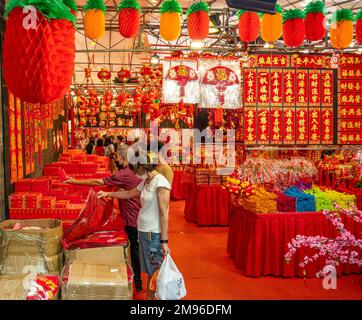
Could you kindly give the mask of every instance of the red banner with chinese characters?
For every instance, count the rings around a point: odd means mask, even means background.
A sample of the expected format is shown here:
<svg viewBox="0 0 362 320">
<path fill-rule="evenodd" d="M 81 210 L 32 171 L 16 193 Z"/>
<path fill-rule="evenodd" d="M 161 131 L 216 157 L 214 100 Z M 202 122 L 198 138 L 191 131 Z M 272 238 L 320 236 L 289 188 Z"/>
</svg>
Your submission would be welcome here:
<svg viewBox="0 0 362 320">
<path fill-rule="evenodd" d="M 362 132 L 360 131 L 356 132 L 339 132 L 339 136 L 338 141 L 339 144 L 362 144 Z"/>
<path fill-rule="evenodd" d="M 284 128 L 283 133 L 284 131 L 284 138 L 283 140 L 284 144 L 295 144 L 295 108 L 284 108 L 284 117 L 283 122 Z"/>
<path fill-rule="evenodd" d="M 297 108 L 296 111 L 296 144 L 308 144 L 308 109 L 306 108 Z"/>
<path fill-rule="evenodd" d="M 272 70 L 270 77 L 270 96 L 271 101 L 270 105 L 273 106 L 282 106 L 283 99 L 282 90 L 282 86 L 283 80 L 282 82 L 283 77 L 283 73 L 281 69 L 274 69 L 276 70 Z"/>
<path fill-rule="evenodd" d="M 16 123 L 15 102 L 15 98 L 9 90 L 8 93 L 8 109 L 9 133 L 10 151 L 9 149 L 10 161 L 10 182 L 13 183 L 17 181 L 18 174 L 17 169 L 17 147 L 16 142 L 17 138 L 16 133 Z"/>
<path fill-rule="evenodd" d="M 256 142 L 256 112 L 255 108 L 245 108 L 244 123 L 244 136 L 245 144 L 255 144 Z"/>
<path fill-rule="evenodd" d="M 362 96 L 362 92 L 360 93 L 348 93 L 350 94 L 342 93 L 338 93 L 338 105 L 344 106 L 349 105 L 362 105 L 362 101 L 361 96 Z"/>
<path fill-rule="evenodd" d="M 258 92 L 257 96 L 258 96 L 257 102 L 259 106 L 267 106 L 269 105 L 270 97 L 269 84 L 270 80 L 269 79 L 270 74 L 268 69 L 258 69 L 258 74 L 257 72 L 258 78 L 258 88 L 257 92 Z"/>
<path fill-rule="evenodd" d="M 24 176 L 23 153 L 23 145 L 22 140 L 23 136 L 22 125 L 22 109 L 21 102 L 17 97 L 15 100 L 15 106 L 16 128 L 16 133 L 17 155 L 17 179 L 19 180 L 23 178 Z"/>
<path fill-rule="evenodd" d="M 252 106 L 256 104 L 256 80 L 257 74 L 255 69 L 245 69 L 244 74 L 244 105 L 247 106 Z"/>
<path fill-rule="evenodd" d="M 270 143 L 273 144 L 282 144 L 283 140 L 282 124 L 283 122 L 283 109 L 281 108 L 271 108 L 270 111 Z"/>
<path fill-rule="evenodd" d="M 297 54 L 292 57 L 291 62 L 291 66 L 293 66 L 297 68 L 325 68 L 329 67 L 330 63 L 330 57 L 326 56 L 318 55 L 299 55 Z"/>
<path fill-rule="evenodd" d="M 343 119 L 344 118 L 362 118 L 362 106 L 346 106 L 342 107 L 339 107 L 338 113 L 338 117 Z"/>
<path fill-rule="evenodd" d="M 308 104 L 308 70 L 297 70 L 296 73 L 296 106 L 307 106 Z"/>
<path fill-rule="evenodd" d="M 340 80 L 338 84 L 338 91 L 342 93 L 357 93 L 362 91 L 362 80 Z"/>
<path fill-rule="evenodd" d="M 258 135 L 258 139 L 257 137 L 258 144 L 269 144 L 269 109 L 267 108 L 258 108 L 258 118 L 257 116 L 258 122 L 258 131 L 257 129 Z"/>
<path fill-rule="evenodd" d="M 352 67 L 361 66 L 362 64 L 362 57 L 359 55 L 347 54 L 349 55 L 340 55 L 339 60 L 339 66 L 344 67 Z"/>
<path fill-rule="evenodd" d="M 333 106 L 333 71 L 331 70 L 322 70 L 321 77 L 321 95 L 322 97 L 321 102 L 322 106 Z"/>
<path fill-rule="evenodd" d="M 344 67 L 340 67 L 338 70 L 338 72 L 339 78 L 344 79 L 362 79 L 362 71 L 359 65 L 355 67 L 347 67 L 349 68 Z"/>
<path fill-rule="evenodd" d="M 321 142 L 321 109 L 319 108 L 309 108 L 309 144 L 320 144 Z"/>
<path fill-rule="evenodd" d="M 263 67 L 286 67 L 290 66 L 290 56 L 288 55 L 282 55 L 276 54 L 278 55 L 270 54 L 257 54 L 259 55 L 251 56 L 252 65 L 254 66 Z"/>
<path fill-rule="evenodd" d="M 295 93 L 296 95 L 295 88 L 295 70 L 284 70 L 283 75 L 283 85 L 284 89 L 283 96 L 283 102 L 284 106 L 294 106 L 295 104 Z"/>
<path fill-rule="evenodd" d="M 333 124 L 333 118 L 334 120 L 333 113 L 333 108 L 322 108 L 322 143 L 325 144 L 333 144 L 334 129 Z"/>
<path fill-rule="evenodd" d="M 362 128 L 362 118 L 360 119 L 344 119 L 338 122 L 338 130 L 342 132 L 356 131 L 360 131 Z"/>
<path fill-rule="evenodd" d="M 321 83 L 320 79 L 321 75 L 319 70 L 310 70 L 309 73 L 309 106 L 320 106 L 321 101 L 320 100 L 321 95 L 320 88 Z"/>
</svg>

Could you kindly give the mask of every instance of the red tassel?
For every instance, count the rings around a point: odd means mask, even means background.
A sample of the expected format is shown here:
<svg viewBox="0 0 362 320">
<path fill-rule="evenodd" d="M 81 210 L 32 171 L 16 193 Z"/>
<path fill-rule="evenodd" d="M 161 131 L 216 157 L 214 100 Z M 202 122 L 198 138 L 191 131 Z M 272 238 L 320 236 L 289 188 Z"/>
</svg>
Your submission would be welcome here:
<svg viewBox="0 0 362 320">
<path fill-rule="evenodd" d="M 223 117 L 223 109 L 221 108 L 217 108 L 219 109 L 215 109 L 214 118 L 215 116 L 215 123 L 222 123 Z"/>
</svg>

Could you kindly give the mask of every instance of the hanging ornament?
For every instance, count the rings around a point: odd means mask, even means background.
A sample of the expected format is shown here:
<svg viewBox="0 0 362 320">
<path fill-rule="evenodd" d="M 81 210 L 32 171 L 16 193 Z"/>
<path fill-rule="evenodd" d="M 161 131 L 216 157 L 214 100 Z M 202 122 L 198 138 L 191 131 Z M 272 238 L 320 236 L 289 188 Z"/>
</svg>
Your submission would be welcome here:
<svg viewBox="0 0 362 320">
<path fill-rule="evenodd" d="M 18 98 L 24 102 L 45 104 L 61 98 L 68 91 L 71 84 L 74 69 L 75 47 L 75 18 L 61 0 L 55 0 L 51 2 L 44 0 L 39 0 L 35 3 L 30 0 L 14 0 L 7 3 L 5 17 L 7 19 L 3 45 L 3 65 L 4 77 L 7 88 Z M 23 13 L 23 8 L 28 5 L 33 5 L 36 9 L 36 21 L 29 21 L 28 13 Z"/>
<path fill-rule="evenodd" d="M 119 16 L 119 31 L 122 36 L 126 38 L 132 38 L 138 35 L 140 26 L 140 7 L 137 0 L 122 0 L 118 8 Z"/>
<path fill-rule="evenodd" d="M 261 38 L 265 41 L 271 43 L 277 40 L 281 37 L 282 31 L 282 7 L 278 4 L 276 4 L 276 13 L 274 14 L 266 14 L 266 13 L 261 16 Z"/>
<path fill-rule="evenodd" d="M 69 8 L 71 13 L 74 15 L 76 15 L 77 10 L 77 6 L 74 0 L 63 0 L 63 3 Z"/>
<path fill-rule="evenodd" d="M 326 32 L 325 21 L 325 3 L 319 0 L 315 1 L 309 3 L 306 7 L 304 11 L 305 15 L 305 35 L 307 40 L 311 41 L 315 41 L 322 40 L 325 36 Z"/>
<path fill-rule="evenodd" d="M 105 30 L 105 22 L 106 8 L 103 0 L 88 0 L 83 10 L 85 11 L 84 18 L 84 31 L 86 36 L 92 40 L 96 40 L 104 36 Z"/>
<path fill-rule="evenodd" d="M 97 76 L 103 83 L 108 81 L 111 77 L 111 73 L 105 68 L 103 68 L 98 72 Z"/>
<path fill-rule="evenodd" d="M 161 15 L 160 22 L 160 34 L 163 39 L 167 41 L 173 41 L 177 39 L 180 35 L 181 29 L 181 20 L 182 8 L 177 0 L 167 0 L 162 3 L 160 10 Z"/>
<path fill-rule="evenodd" d="M 187 23 L 189 35 L 192 40 L 201 41 L 208 37 L 209 31 L 209 26 L 210 22 L 209 15 L 210 9 L 209 5 L 205 2 L 201 0 L 200 2 L 196 2 L 192 4 L 190 8 L 188 9 L 187 14 L 188 19 Z"/>
<path fill-rule="evenodd" d="M 181 100 L 182 100 L 185 94 L 185 87 L 188 82 L 198 80 L 198 77 L 196 71 L 190 67 L 183 65 L 179 65 L 169 69 L 167 74 L 166 77 L 167 80 L 175 80 L 180 88 L 180 93 L 179 95 Z"/>
<path fill-rule="evenodd" d="M 357 13 L 356 18 L 356 40 L 358 45 L 362 45 L 362 9 Z"/>
<path fill-rule="evenodd" d="M 283 34 L 284 42 L 287 47 L 296 47 L 300 46 L 303 42 L 305 37 L 305 33 L 304 14 L 301 10 L 297 9 L 291 9 L 284 12 L 283 17 Z"/>
<path fill-rule="evenodd" d="M 238 13 L 239 20 L 238 25 L 239 37 L 242 42 L 246 42 L 247 43 L 255 41 L 258 37 L 260 28 L 260 20 L 258 14 L 254 12 L 249 11 L 239 10 Z"/>
<path fill-rule="evenodd" d="M 122 68 L 118 71 L 117 75 L 118 79 L 118 81 L 123 83 L 128 82 L 131 76 L 131 72 L 127 69 L 123 67 L 120 67 Z"/>
<path fill-rule="evenodd" d="M 340 9 L 332 13 L 330 31 L 330 38 L 332 46 L 337 49 L 343 49 L 349 47 L 353 40 L 353 22 L 354 18 L 353 13 L 350 9 Z"/>
<path fill-rule="evenodd" d="M 84 69 L 85 73 L 85 77 L 86 79 L 90 79 L 91 77 L 91 68 L 86 68 Z"/>
</svg>

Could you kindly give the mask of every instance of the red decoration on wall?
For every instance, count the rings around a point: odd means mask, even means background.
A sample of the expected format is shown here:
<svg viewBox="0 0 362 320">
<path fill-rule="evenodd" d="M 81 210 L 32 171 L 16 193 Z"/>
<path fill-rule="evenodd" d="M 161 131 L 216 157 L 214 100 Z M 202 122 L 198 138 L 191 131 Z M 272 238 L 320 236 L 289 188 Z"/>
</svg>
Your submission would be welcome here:
<svg viewBox="0 0 362 320">
<path fill-rule="evenodd" d="M 189 81 L 194 81 L 198 80 L 198 76 L 196 71 L 192 68 L 188 66 L 183 65 L 179 65 L 169 69 L 165 79 L 167 79 L 176 81 L 180 87 L 180 97 L 183 97 L 185 94 L 185 87 Z"/>
<path fill-rule="evenodd" d="M 323 108 L 322 111 L 322 143 L 325 144 L 333 144 L 334 129 L 333 124 L 333 108 Z"/>
<path fill-rule="evenodd" d="M 283 99 L 282 92 L 283 74 L 282 70 L 278 69 L 271 71 L 270 78 L 270 92 L 271 106 L 282 106 Z"/>
<path fill-rule="evenodd" d="M 257 74 L 255 70 L 249 69 L 244 69 L 244 105 L 246 106 L 250 106 L 255 105 L 256 101 L 256 76 Z"/>
<path fill-rule="evenodd" d="M 244 115 L 244 136 L 245 144 L 255 144 L 256 142 L 256 112 L 255 108 L 245 108 Z"/>
<path fill-rule="evenodd" d="M 12 92 L 8 91 L 8 98 L 9 104 L 8 108 L 9 126 L 9 138 L 10 144 L 9 148 L 10 148 L 9 152 L 10 160 L 10 182 L 13 183 L 17 181 L 18 174 L 17 173 L 17 153 L 16 142 L 17 138 L 16 133 L 16 124 L 15 97 L 10 93 Z"/>
<path fill-rule="evenodd" d="M 295 108 L 284 108 L 283 127 L 284 127 L 283 134 L 284 140 L 283 138 L 283 143 L 286 144 L 295 144 Z"/>
<path fill-rule="evenodd" d="M 309 134 L 308 129 L 308 109 L 306 108 L 297 108 L 296 111 L 296 143 L 299 144 L 308 144 L 308 138 Z"/>
<path fill-rule="evenodd" d="M 270 111 L 270 144 L 282 144 L 283 140 L 283 134 L 282 130 L 283 120 L 283 109 L 281 108 L 271 108 Z"/>
<path fill-rule="evenodd" d="M 24 176 L 23 152 L 23 145 L 22 140 L 23 136 L 22 111 L 21 101 L 19 99 L 15 99 L 15 106 L 16 128 L 16 138 L 17 160 L 17 179 L 19 180 L 23 178 Z"/>
<path fill-rule="evenodd" d="M 284 106 L 294 106 L 295 104 L 296 87 L 295 84 L 295 71 L 293 70 L 284 70 L 283 75 L 283 79 L 284 83 L 283 88 L 284 86 L 283 97 L 283 102 Z"/>
<path fill-rule="evenodd" d="M 323 70 L 321 76 L 321 96 L 322 94 L 321 102 L 322 106 L 333 106 L 333 91 L 334 93 L 333 86 L 333 71 L 331 70 Z"/>
<path fill-rule="evenodd" d="M 319 108 L 309 108 L 309 144 L 320 144 L 321 142 L 321 109 Z"/>
<path fill-rule="evenodd" d="M 257 116 L 258 122 L 258 139 L 257 137 L 258 144 L 269 144 L 269 127 L 270 123 L 269 114 L 269 109 L 267 108 L 258 108 L 258 118 Z"/>
<path fill-rule="evenodd" d="M 307 106 L 308 104 L 308 70 L 297 70 L 296 73 L 296 105 L 299 106 Z"/>
<path fill-rule="evenodd" d="M 268 106 L 269 104 L 270 95 L 269 88 L 269 82 L 270 82 L 269 78 L 270 74 L 268 69 L 259 69 L 258 72 L 258 99 L 257 101 L 259 106 Z"/>
<path fill-rule="evenodd" d="M 309 73 L 309 84 L 308 82 L 309 88 L 309 106 L 319 106 L 321 102 L 320 99 L 321 94 L 320 90 L 321 80 L 321 75 L 319 70 L 310 70 Z"/>
<path fill-rule="evenodd" d="M 290 64 L 290 56 L 288 55 L 274 54 L 259 54 L 254 56 L 250 56 L 250 58 L 252 62 L 252 66 L 265 67 L 288 67 Z"/>
</svg>

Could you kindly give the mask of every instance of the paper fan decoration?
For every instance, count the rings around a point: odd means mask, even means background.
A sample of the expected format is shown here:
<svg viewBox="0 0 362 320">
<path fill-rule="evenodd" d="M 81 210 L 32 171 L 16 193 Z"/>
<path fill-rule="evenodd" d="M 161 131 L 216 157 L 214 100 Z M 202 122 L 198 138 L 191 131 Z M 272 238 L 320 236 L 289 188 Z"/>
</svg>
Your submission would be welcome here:
<svg viewBox="0 0 362 320">
<path fill-rule="evenodd" d="M 222 106 L 225 102 L 225 91 L 228 86 L 236 85 L 240 83 L 239 79 L 234 71 L 227 67 L 221 66 L 217 66 L 207 71 L 203 79 L 202 83 L 204 84 L 213 85 L 217 89 L 219 102 Z"/>
<path fill-rule="evenodd" d="M 180 87 L 180 96 L 184 98 L 185 92 L 185 88 L 186 84 L 190 81 L 194 81 L 198 80 L 198 76 L 195 70 L 192 68 L 188 66 L 183 65 L 180 65 L 170 68 L 166 76 L 166 79 L 176 81 L 177 83 Z"/>
</svg>

